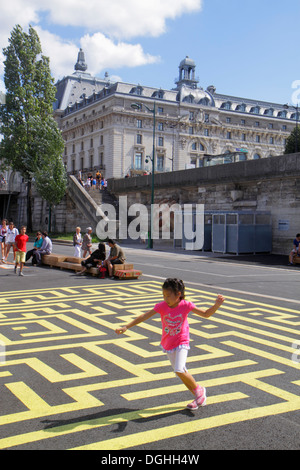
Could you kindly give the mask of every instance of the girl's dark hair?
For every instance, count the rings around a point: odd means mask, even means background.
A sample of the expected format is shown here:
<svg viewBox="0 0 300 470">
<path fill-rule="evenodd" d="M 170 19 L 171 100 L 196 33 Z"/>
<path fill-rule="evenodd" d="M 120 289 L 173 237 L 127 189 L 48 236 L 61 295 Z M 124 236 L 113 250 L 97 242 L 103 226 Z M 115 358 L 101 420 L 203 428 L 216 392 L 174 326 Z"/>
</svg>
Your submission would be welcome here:
<svg viewBox="0 0 300 470">
<path fill-rule="evenodd" d="M 183 300 L 185 297 L 185 287 L 183 281 L 175 278 L 170 278 L 166 279 L 161 289 L 170 290 L 175 294 L 181 293 L 180 300 Z"/>
</svg>

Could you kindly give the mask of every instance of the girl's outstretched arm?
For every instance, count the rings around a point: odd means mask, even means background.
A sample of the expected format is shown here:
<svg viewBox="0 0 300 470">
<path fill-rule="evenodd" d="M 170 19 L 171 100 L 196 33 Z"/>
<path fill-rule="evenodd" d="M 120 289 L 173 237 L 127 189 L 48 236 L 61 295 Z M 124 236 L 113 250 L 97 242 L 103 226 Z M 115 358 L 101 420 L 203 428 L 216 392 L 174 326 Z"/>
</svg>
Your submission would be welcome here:
<svg viewBox="0 0 300 470">
<path fill-rule="evenodd" d="M 151 310 L 143 314 L 136 318 L 126 325 L 122 327 L 116 329 L 115 332 L 120 335 L 121 334 L 125 332 L 128 329 L 138 324 L 147 320 L 157 313 L 154 309 Z"/>
<path fill-rule="evenodd" d="M 196 307 L 192 310 L 192 312 L 202 317 L 207 318 L 214 314 L 223 303 L 225 299 L 222 295 L 218 295 L 214 305 L 207 309 L 200 309 Z"/>
</svg>

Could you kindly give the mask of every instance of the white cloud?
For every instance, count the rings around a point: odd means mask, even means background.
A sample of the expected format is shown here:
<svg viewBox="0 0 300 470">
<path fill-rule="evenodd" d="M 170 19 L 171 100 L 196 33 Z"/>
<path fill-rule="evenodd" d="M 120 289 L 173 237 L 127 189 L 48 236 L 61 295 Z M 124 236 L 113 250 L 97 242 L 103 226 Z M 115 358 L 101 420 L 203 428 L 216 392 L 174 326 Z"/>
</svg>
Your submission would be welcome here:
<svg viewBox="0 0 300 470">
<path fill-rule="evenodd" d="M 141 36 L 158 36 L 162 34 L 166 31 L 166 20 L 175 18 L 185 13 L 189 13 L 200 10 L 202 5 L 202 0 L 109 0 L 90 0 L 86 3 L 81 0 L 50 0 L 52 1 L 44 0 L 43 9 L 47 7 L 51 21 L 55 24 L 77 26 L 81 26 L 93 32 L 100 31 L 109 36 L 126 39 Z"/>
<path fill-rule="evenodd" d="M 159 62 L 160 58 L 156 56 L 153 56 L 144 52 L 140 44 L 130 44 L 122 42 L 115 43 L 110 39 L 106 37 L 101 33 L 97 33 L 92 36 L 86 34 L 81 40 L 81 46 L 84 51 L 86 51 L 86 60 L 89 66 L 90 73 L 96 73 L 107 68 L 134 67 Z"/>
<path fill-rule="evenodd" d="M 138 44 L 135 45 L 122 42 L 115 42 L 105 36 L 101 33 L 97 33 L 91 36 L 86 34 L 80 41 L 80 45 L 85 53 L 85 58 L 88 65 L 88 72 L 94 75 L 99 75 L 108 68 L 133 67 L 154 63 L 160 61 L 159 57 L 144 53 L 142 47 Z M 35 28 L 40 38 L 44 55 L 49 56 L 51 70 L 56 79 L 59 79 L 66 75 L 73 73 L 79 48 L 78 46 L 70 41 L 64 41 L 58 36 L 50 33 L 37 26 Z"/>
<path fill-rule="evenodd" d="M 1 79 L 3 75 L 3 62 L 2 49 L 7 46 L 11 31 L 16 24 L 20 24 L 25 31 L 31 23 L 37 31 L 42 43 L 43 53 L 50 57 L 51 70 L 56 79 L 73 72 L 79 47 L 84 49 L 90 73 L 98 74 L 109 68 L 134 67 L 157 62 L 161 59 L 145 52 L 139 43 L 133 44 L 128 42 L 134 38 L 148 36 L 159 36 L 165 32 L 167 20 L 176 18 L 185 13 L 200 11 L 203 0 L 109 0 L 91 0 L 87 2 L 82 0 L 30 0 L 8 0 L 0 6 L 0 86 L 3 90 Z M 57 35 L 58 27 L 69 26 L 68 32 L 74 35 L 72 39 L 67 40 Z"/>
<path fill-rule="evenodd" d="M 21 26 L 25 28 L 31 23 L 36 23 L 39 21 L 38 8 L 38 0 L 32 0 L 24 2 L 24 0 L 9 0 L 5 2 L 1 2 L 0 13 L 0 42 L 1 49 L 7 45 L 7 41 L 11 31 L 16 24 L 20 24 Z"/>
<path fill-rule="evenodd" d="M 74 72 L 74 66 L 76 62 L 79 48 L 74 42 L 62 40 L 58 35 L 53 34 L 48 31 L 44 30 L 38 26 L 34 28 L 37 32 L 39 36 L 41 42 L 43 53 L 46 56 L 50 57 L 50 66 L 52 74 L 55 78 L 55 79 L 59 79 L 66 75 L 70 74 Z"/>
</svg>

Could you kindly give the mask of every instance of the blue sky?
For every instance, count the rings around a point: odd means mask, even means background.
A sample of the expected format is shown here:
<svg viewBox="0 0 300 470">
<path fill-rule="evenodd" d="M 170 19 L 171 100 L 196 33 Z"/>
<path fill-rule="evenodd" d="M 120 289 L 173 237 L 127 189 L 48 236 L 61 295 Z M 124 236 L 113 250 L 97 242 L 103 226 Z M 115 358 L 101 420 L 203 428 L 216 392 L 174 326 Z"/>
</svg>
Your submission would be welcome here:
<svg viewBox="0 0 300 470">
<path fill-rule="evenodd" d="M 0 50 L 7 45 L 7 40 L 14 25 L 19 22 L 25 30 L 30 22 L 37 30 L 41 40 L 44 53 L 50 57 L 53 76 L 57 79 L 73 72 L 79 47 L 84 49 L 90 73 L 102 77 L 106 71 L 113 77 L 119 77 L 122 81 L 170 89 L 174 87 L 174 81 L 178 76 L 178 64 L 187 55 L 195 61 L 199 85 L 204 88 L 213 84 L 219 93 L 279 103 L 295 102 L 295 93 L 300 87 L 299 43 L 298 25 L 300 17 L 300 0 L 243 0 L 132 0 L 90 0 L 86 2 L 82 0 L 10 0 L 9 5 L 1 5 L 0 30 Z M 3 81 L 3 58 L 0 53 L 0 89 L 4 89 Z"/>
</svg>

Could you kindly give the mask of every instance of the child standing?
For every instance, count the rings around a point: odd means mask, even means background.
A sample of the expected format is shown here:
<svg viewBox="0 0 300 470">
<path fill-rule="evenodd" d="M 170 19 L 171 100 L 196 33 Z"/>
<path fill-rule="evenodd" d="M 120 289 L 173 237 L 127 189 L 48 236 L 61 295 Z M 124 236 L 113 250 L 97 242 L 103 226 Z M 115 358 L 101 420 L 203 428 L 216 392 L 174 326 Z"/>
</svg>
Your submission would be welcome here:
<svg viewBox="0 0 300 470">
<path fill-rule="evenodd" d="M 19 276 L 23 276 L 23 267 L 25 262 L 26 254 L 26 245 L 28 241 L 29 237 L 26 233 L 26 226 L 22 226 L 20 232 L 20 234 L 15 237 L 15 240 L 16 254 L 14 272 L 17 273 L 17 268 L 20 263 L 20 267 Z"/>
<path fill-rule="evenodd" d="M 185 288 L 184 284 L 181 280 L 168 278 L 164 283 L 162 287 L 164 301 L 155 305 L 153 309 L 141 315 L 125 326 L 114 330 L 118 334 L 122 334 L 128 329 L 140 323 L 149 319 L 157 313 L 161 315 L 162 327 L 162 334 L 161 345 L 163 349 L 167 354 L 176 375 L 181 379 L 184 384 L 193 394 L 196 398 L 186 406 L 191 410 L 195 410 L 206 404 L 206 389 L 197 384 L 194 378 L 188 371 L 186 367 L 186 363 L 189 347 L 189 326 L 187 318 L 190 311 L 204 318 L 208 318 L 217 311 L 224 301 L 223 295 L 218 295 L 214 305 L 207 309 L 202 309 L 198 308 L 191 302 L 184 300 L 185 294 Z"/>
</svg>

